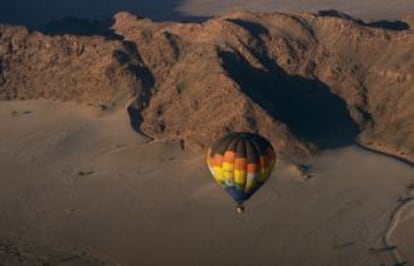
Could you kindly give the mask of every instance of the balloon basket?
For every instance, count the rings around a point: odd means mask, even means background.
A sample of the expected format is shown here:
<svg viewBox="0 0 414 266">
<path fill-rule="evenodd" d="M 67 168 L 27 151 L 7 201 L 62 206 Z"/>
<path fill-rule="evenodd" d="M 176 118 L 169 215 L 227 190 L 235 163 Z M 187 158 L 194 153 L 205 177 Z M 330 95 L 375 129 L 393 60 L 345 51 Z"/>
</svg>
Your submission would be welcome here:
<svg viewBox="0 0 414 266">
<path fill-rule="evenodd" d="M 245 211 L 245 207 L 241 205 L 237 205 L 239 206 L 236 206 L 235 211 L 236 209 L 236 213 L 240 215 L 241 214 Z"/>
</svg>

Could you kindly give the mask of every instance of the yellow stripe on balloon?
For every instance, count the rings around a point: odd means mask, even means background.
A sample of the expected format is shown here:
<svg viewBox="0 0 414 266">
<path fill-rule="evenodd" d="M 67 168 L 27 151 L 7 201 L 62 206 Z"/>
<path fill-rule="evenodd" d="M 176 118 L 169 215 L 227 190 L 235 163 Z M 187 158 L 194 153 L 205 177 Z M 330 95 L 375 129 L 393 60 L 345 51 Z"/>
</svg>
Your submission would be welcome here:
<svg viewBox="0 0 414 266">
<path fill-rule="evenodd" d="M 214 173 L 213 175 L 214 179 L 218 182 L 223 182 L 224 180 L 223 171 L 222 167 L 214 166 L 213 169 L 214 169 Z"/>
<path fill-rule="evenodd" d="M 234 164 L 226 162 L 224 162 L 220 165 L 223 167 L 223 170 L 226 176 L 226 173 L 231 173 L 232 177 L 233 176 L 234 166 Z"/>
<path fill-rule="evenodd" d="M 234 172 L 234 177 L 236 186 L 240 186 L 243 187 L 246 181 L 246 174 L 247 174 L 245 170 L 237 170 L 237 168 Z"/>
</svg>

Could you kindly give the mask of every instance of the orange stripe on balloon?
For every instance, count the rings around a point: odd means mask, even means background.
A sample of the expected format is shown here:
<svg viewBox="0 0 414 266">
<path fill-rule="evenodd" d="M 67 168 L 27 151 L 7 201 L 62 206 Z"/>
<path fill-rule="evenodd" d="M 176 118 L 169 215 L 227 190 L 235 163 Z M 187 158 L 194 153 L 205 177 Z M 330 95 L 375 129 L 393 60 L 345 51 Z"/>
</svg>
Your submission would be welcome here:
<svg viewBox="0 0 414 266">
<path fill-rule="evenodd" d="M 240 158 L 236 158 L 235 161 L 235 169 L 240 170 L 246 171 L 246 163 L 247 163 L 246 159 Z"/>
<path fill-rule="evenodd" d="M 218 154 L 217 153 L 214 157 L 212 165 L 217 167 L 221 167 L 223 160 L 224 157 L 222 155 Z"/>
<path fill-rule="evenodd" d="M 253 174 L 257 172 L 257 164 L 248 164 L 247 167 L 247 172 L 249 173 L 253 173 Z"/>
<path fill-rule="evenodd" d="M 224 154 L 224 162 L 233 163 L 235 159 L 236 153 L 233 151 L 226 151 Z"/>
<path fill-rule="evenodd" d="M 214 165 L 215 167 L 215 162 L 213 157 L 209 157 L 208 160 L 209 166 L 213 167 Z"/>
</svg>

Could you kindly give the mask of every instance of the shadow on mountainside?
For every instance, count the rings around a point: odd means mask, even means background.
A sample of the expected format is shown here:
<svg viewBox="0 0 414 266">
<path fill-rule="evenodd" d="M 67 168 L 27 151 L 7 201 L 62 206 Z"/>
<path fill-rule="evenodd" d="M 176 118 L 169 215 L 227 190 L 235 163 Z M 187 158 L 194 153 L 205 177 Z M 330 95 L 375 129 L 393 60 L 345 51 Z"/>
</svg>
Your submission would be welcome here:
<svg viewBox="0 0 414 266">
<path fill-rule="evenodd" d="M 139 86 L 132 88 L 131 94 L 134 96 L 134 100 L 130 102 L 127 108 L 127 112 L 130 120 L 131 127 L 137 132 L 146 136 L 140 129 L 140 126 L 143 120 L 141 113 L 148 105 L 155 85 L 155 78 L 151 70 L 144 64 L 136 43 L 134 42 L 124 40 L 122 41 L 124 48 L 123 50 L 116 50 L 113 55 L 121 65 L 124 65 L 127 69 L 139 82 Z"/>
<path fill-rule="evenodd" d="M 219 56 L 222 58 L 223 66 L 228 73 L 238 84 L 242 90 L 273 117 L 278 120 L 286 124 L 292 133 L 297 137 L 305 141 L 314 143 L 321 148 L 336 148 L 353 144 L 355 139 L 359 132 L 358 126 L 352 119 L 349 114 L 344 101 L 330 91 L 329 87 L 317 80 L 309 79 L 293 75 L 288 75 L 285 71 L 275 64 L 267 65 L 268 71 L 252 67 L 238 52 L 218 51 Z"/>
<path fill-rule="evenodd" d="M 317 13 L 319 15 L 325 17 L 334 17 L 341 18 L 353 21 L 361 25 L 369 27 L 378 28 L 397 31 L 407 30 L 411 27 L 405 22 L 401 21 L 395 21 L 381 20 L 367 23 L 359 19 L 356 19 L 349 15 L 340 11 L 331 9 L 329 10 L 322 10 Z"/>
<path fill-rule="evenodd" d="M 359 127 L 352 119 L 347 109 L 346 104 L 341 98 L 332 93 L 329 87 L 317 79 L 311 79 L 289 74 L 268 57 L 268 53 L 265 43 L 261 40 L 260 36 L 269 34 L 266 28 L 259 24 L 247 21 L 232 19 L 230 21 L 248 30 L 255 39 L 254 49 L 246 47 L 260 62 L 267 69 L 259 69 L 254 67 L 237 51 L 217 50 L 218 54 L 222 61 L 222 66 L 237 83 L 242 90 L 274 118 L 286 124 L 294 135 L 302 140 L 316 144 L 319 148 L 335 148 L 349 145 L 355 143 L 355 139 L 359 133 Z"/>
</svg>

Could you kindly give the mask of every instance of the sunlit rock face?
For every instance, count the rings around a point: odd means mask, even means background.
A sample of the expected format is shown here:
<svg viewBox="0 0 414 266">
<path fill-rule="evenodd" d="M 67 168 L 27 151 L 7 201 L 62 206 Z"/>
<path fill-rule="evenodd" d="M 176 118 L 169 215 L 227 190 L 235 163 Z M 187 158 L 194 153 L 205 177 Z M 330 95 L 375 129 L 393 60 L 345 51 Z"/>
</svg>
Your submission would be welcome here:
<svg viewBox="0 0 414 266">
<path fill-rule="evenodd" d="M 234 12 L 199 23 L 156 22 L 124 12 L 119 13 L 111 20 L 89 23 L 89 31 L 76 32 L 76 27 L 69 28 L 71 34 L 65 34 L 65 21 L 53 25 L 48 33 L 30 32 L 25 27 L 0 26 L 0 98 L 4 100 L 42 98 L 77 101 L 108 111 L 130 104 L 128 109 L 134 123 L 134 128 L 153 138 L 182 141 L 184 147 L 199 149 L 205 147 L 218 137 L 230 131 L 247 131 L 259 133 L 270 139 L 278 152 L 286 156 L 307 154 L 318 149 L 343 147 L 357 141 L 410 159 L 414 149 L 413 89 L 414 57 L 413 49 L 414 35 L 407 22 L 365 23 L 340 12 L 329 10 L 317 14 L 305 13 L 299 15 Z M 87 25 L 81 20 L 68 20 L 71 25 Z"/>
</svg>

